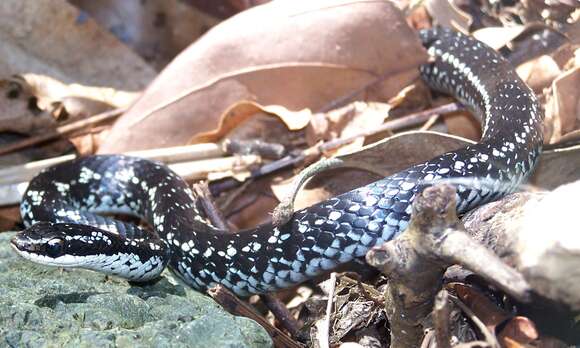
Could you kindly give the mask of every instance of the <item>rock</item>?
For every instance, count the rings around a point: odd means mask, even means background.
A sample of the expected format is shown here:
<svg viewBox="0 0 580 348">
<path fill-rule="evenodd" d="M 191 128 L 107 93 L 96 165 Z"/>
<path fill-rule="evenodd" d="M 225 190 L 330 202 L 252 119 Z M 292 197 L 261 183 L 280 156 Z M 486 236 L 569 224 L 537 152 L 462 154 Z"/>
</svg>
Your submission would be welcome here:
<svg viewBox="0 0 580 348">
<path fill-rule="evenodd" d="M 8 243 L 14 233 L 0 233 L 0 346 L 112 347 L 271 347 L 272 343 L 266 331 L 251 319 L 233 316 L 222 309 L 210 298 L 191 289 L 178 281 L 168 272 L 156 283 L 142 286 L 132 285 L 121 279 L 113 278 L 94 272 L 77 269 L 71 270 L 42 266 L 28 262 L 16 255 Z"/>
</svg>

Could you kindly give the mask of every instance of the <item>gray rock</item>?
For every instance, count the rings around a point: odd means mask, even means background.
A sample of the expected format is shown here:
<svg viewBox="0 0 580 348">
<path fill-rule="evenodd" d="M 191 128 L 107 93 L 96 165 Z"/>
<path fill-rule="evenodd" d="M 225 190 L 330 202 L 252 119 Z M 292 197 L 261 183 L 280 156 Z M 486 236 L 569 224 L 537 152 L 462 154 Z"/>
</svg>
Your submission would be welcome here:
<svg viewBox="0 0 580 348">
<path fill-rule="evenodd" d="M 80 270 L 66 270 L 33 264 L 17 256 L 8 243 L 14 233 L 0 233 L 0 347 L 45 346 L 74 347 L 271 347 L 272 343 L 266 331 L 251 319 L 233 316 L 223 310 L 212 299 L 193 290 L 175 280 L 168 271 L 157 283 L 145 286 L 132 285 L 121 279 L 111 278 L 95 272 Z"/>
</svg>

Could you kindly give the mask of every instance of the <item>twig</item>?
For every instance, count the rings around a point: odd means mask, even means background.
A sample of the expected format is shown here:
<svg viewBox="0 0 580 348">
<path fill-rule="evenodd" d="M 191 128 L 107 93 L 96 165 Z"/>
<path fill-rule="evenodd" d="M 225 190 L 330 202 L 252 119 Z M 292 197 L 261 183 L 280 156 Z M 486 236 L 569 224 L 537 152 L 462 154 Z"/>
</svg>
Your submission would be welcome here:
<svg viewBox="0 0 580 348">
<path fill-rule="evenodd" d="M 168 166 L 185 180 L 203 179 L 207 177 L 207 174 L 214 172 L 219 172 L 241 170 L 253 165 L 261 163 L 261 157 L 254 155 L 248 155 L 244 156 L 237 156 L 218 158 L 203 160 L 170 164 Z"/>
<path fill-rule="evenodd" d="M 218 285 L 210 289 L 207 292 L 213 299 L 229 312 L 235 315 L 247 317 L 259 323 L 268 332 L 276 347 L 302 348 L 303 346 L 289 337 L 280 330 L 274 327 L 265 319 L 260 315 L 250 306 L 236 297 L 235 295 L 221 285 Z"/>
<path fill-rule="evenodd" d="M 449 295 L 449 297 L 464 313 L 477 327 L 483 335 L 485 340 L 491 347 L 495 348 L 499 348 L 500 346 L 494 334 L 490 332 L 486 325 L 475 315 L 471 309 L 455 296 Z"/>
<path fill-rule="evenodd" d="M 112 110 L 77 121 L 58 127 L 53 131 L 38 135 L 1 147 L 0 148 L 0 155 L 2 155 L 45 142 L 87 127 L 89 127 L 105 121 L 111 120 L 117 117 L 126 111 L 126 108 L 119 108 Z"/>
<path fill-rule="evenodd" d="M 269 159 L 280 159 L 286 151 L 285 147 L 283 145 L 275 143 L 267 143 L 260 140 L 255 140 L 245 141 L 230 139 L 223 140 L 222 146 L 225 152 L 229 154 L 236 154 L 241 155 L 252 154 L 256 154 Z"/>
<path fill-rule="evenodd" d="M 436 340 L 437 344 L 437 348 L 451 348 L 451 343 L 450 322 L 449 324 L 450 317 L 449 294 L 446 290 L 442 289 L 437 295 L 435 299 L 433 314 L 434 319 L 435 335 Z"/>
<path fill-rule="evenodd" d="M 457 103 L 450 103 L 438 107 L 400 117 L 394 120 L 388 121 L 378 127 L 368 130 L 362 131 L 354 135 L 329 141 L 318 146 L 319 151 L 326 152 L 349 143 L 361 137 L 366 137 L 386 131 L 391 131 L 410 127 L 418 125 L 428 120 L 435 115 L 453 112 L 464 109 L 464 107 Z"/>
<path fill-rule="evenodd" d="M 301 326 L 299 322 L 295 319 L 292 316 L 285 304 L 276 297 L 272 295 L 266 294 L 261 294 L 260 298 L 266 306 L 285 329 L 290 333 L 291 337 L 297 337 Z"/>
<path fill-rule="evenodd" d="M 35 176 L 40 170 L 76 158 L 75 154 L 71 154 L 37 161 L 30 162 L 25 164 L 12 166 L 0 169 L 0 185 L 23 182 L 28 180 Z"/>
<path fill-rule="evenodd" d="M 197 160 L 212 157 L 222 157 L 223 151 L 218 144 L 208 143 L 206 144 L 199 144 L 184 146 L 129 152 L 124 153 L 124 155 L 132 156 L 161 161 L 165 163 L 172 163 Z M 77 158 L 72 154 L 27 163 L 22 165 L 16 165 L 0 169 L 0 185 L 25 182 L 33 177 L 41 170 L 50 166 Z"/>
<path fill-rule="evenodd" d="M 225 231 L 225 233 L 229 234 L 233 233 L 227 224 L 226 220 L 223 216 L 220 210 L 215 206 L 214 202 L 211 198 L 211 194 L 208 187 L 206 182 L 202 182 L 193 184 L 192 189 L 194 193 L 199 199 L 204 211 L 207 215 L 212 224 L 217 228 Z"/>
<path fill-rule="evenodd" d="M 162 148 L 146 150 L 126 152 L 123 154 L 130 156 L 138 157 L 160 161 L 166 163 L 173 163 L 190 161 L 211 158 L 217 158 L 223 156 L 224 152 L 219 144 L 211 143 L 201 143 L 203 144 L 198 144 L 182 146 Z"/>
<path fill-rule="evenodd" d="M 472 239 L 463 231 L 456 214 L 455 189 L 447 184 L 427 187 L 414 201 L 411 220 L 405 233 L 393 240 L 371 250 L 366 256 L 367 262 L 376 267 L 389 276 L 390 280 L 385 291 L 386 309 L 391 327 L 391 337 L 392 347 L 408 347 L 419 346 L 423 331 L 421 326 L 433 307 L 434 296 L 440 289 L 442 276 L 446 268 L 453 264 L 460 264 L 474 271 L 509 294 L 523 301 L 529 299 L 530 287 L 519 273 L 506 265 L 485 247 Z"/>
<path fill-rule="evenodd" d="M 280 225 L 285 223 L 290 220 L 294 212 L 294 202 L 297 195 L 304 183 L 310 178 L 322 172 L 330 169 L 337 168 L 343 165 L 343 161 L 337 158 L 331 158 L 327 159 L 322 159 L 301 171 L 293 180 L 292 187 L 288 193 L 275 208 L 272 214 L 272 221 L 274 225 Z"/>
<path fill-rule="evenodd" d="M 337 277 L 335 271 L 330 274 L 328 293 L 328 299 L 325 316 L 323 320 L 317 325 L 318 331 L 318 342 L 320 348 L 330 348 L 330 322 L 332 311 L 334 295 L 336 284 Z"/>
<path fill-rule="evenodd" d="M 243 156 L 216 158 L 204 160 L 175 163 L 167 165 L 175 172 L 186 180 L 201 179 L 205 179 L 209 173 L 241 170 L 253 165 L 261 162 L 261 158 L 253 154 L 248 156 Z M 35 170 L 24 171 L 22 175 L 8 177 L 8 183 L 0 182 L 0 206 L 16 204 L 20 201 L 23 192 L 22 188 L 26 189 L 27 183 L 41 168 L 35 168 Z M 60 162 L 61 158 L 55 162 Z"/>
<path fill-rule="evenodd" d="M 252 179 L 268 175 L 282 169 L 292 167 L 298 164 L 303 162 L 305 158 L 302 154 L 296 155 L 298 156 L 293 155 L 285 156 L 284 158 L 268 163 L 253 171 L 252 172 L 249 179 Z M 214 196 L 218 196 L 222 192 L 229 190 L 236 187 L 240 185 L 239 181 L 234 179 L 228 178 L 228 179 L 210 184 L 210 191 Z"/>
</svg>

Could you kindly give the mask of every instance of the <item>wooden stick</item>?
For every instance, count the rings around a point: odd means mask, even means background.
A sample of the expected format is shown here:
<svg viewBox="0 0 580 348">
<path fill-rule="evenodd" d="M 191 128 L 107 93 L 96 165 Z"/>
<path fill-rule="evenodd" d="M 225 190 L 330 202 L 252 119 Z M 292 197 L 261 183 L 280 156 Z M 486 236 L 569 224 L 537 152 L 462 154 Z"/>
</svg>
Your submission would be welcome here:
<svg viewBox="0 0 580 348">
<path fill-rule="evenodd" d="M 301 348 L 303 346 L 295 341 L 278 329 L 274 327 L 265 319 L 254 310 L 251 306 L 237 298 L 234 294 L 221 285 L 217 285 L 216 287 L 210 288 L 207 292 L 211 297 L 230 313 L 246 317 L 252 319 L 265 328 L 274 342 L 275 347 Z"/>
<path fill-rule="evenodd" d="M 232 170 L 239 170 L 261 162 L 261 157 L 254 155 L 249 155 L 245 156 L 235 156 L 195 161 L 170 164 L 168 166 L 185 180 L 192 180 L 206 178 L 207 174 L 213 172 L 222 172 Z"/>
<path fill-rule="evenodd" d="M 330 276 L 328 294 L 328 299 L 325 313 L 325 317 L 317 322 L 316 326 L 318 330 L 318 344 L 320 348 L 330 348 L 330 323 L 333 305 L 334 294 L 335 290 L 337 277 L 335 272 L 332 272 Z"/>
<path fill-rule="evenodd" d="M 125 155 L 144 158 L 152 160 L 157 160 L 166 163 L 184 162 L 208 158 L 215 158 L 223 156 L 224 152 L 222 148 L 219 144 L 211 143 L 203 143 L 199 144 L 162 148 L 137 151 L 125 152 Z"/>
<path fill-rule="evenodd" d="M 21 165 L 12 166 L 0 169 L 0 185 L 24 182 L 29 180 L 43 169 L 54 165 L 74 159 L 77 155 L 72 154 L 31 162 Z"/>
<path fill-rule="evenodd" d="M 357 134 L 348 137 L 335 139 L 322 144 L 318 146 L 321 152 L 325 152 L 347 144 L 361 137 L 366 137 L 390 130 L 390 131 L 415 126 L 429 120 L 432 116 L 447 113 L 458 111 L 463 109 L 463 106 L 457 103 L 450 103 L 444 105 L 423 111 L 411 114 L 392 120 L 388 121 L 374 129 L 362 131 Z"/>
<path fill-rule="evenodd" d="M 170 163 L 190 161 L 207 158 L 217 157 L 221 157 L 224 153 L 220 145 L 212 143 L 199 144 L 184 146 L 154 149 L 148 150 L 128 152 L 124 153 L 125 155 L 161 161 L 165 163 Z M 29 180 L 44 168 L 76 158 L 76 155 L 71 154 L 23 164 L 0 169 L 0 185 L 25 182 Z"/>
</svg>

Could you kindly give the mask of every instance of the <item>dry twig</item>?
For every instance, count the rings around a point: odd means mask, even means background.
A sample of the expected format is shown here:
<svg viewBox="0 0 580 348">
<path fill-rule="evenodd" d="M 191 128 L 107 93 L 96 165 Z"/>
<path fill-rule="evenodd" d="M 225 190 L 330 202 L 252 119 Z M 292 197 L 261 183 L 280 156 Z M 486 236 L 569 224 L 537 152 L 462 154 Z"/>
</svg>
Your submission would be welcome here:
<svg viewBox="0 0 580 348">
<path fill-rule="evenodd" d="M 455 211 L 455 189 L 447 185 L 439 185 L 426 188 L 416 199 L 413 205 L 413 214 L 408 228 L 405 233 L 398 238 L 373 249 L 368 253 L 366 258 L 368 263 L 378 268 L 390 278 L 385 295 L 387 315 L 391 326 L 391 341 L 394 347 L 418 347 L 423 334 L 422 323 L 431 312 L 435 295 L 440 289 L 442 276 L 446 268 L 453 264 L 460 264 L 476 272 L 511 295 L 522 300 L 528 300 L 530 288 L 521 275 L 503 263 L 490 251 L 463 232 Z"/>
</svg>

